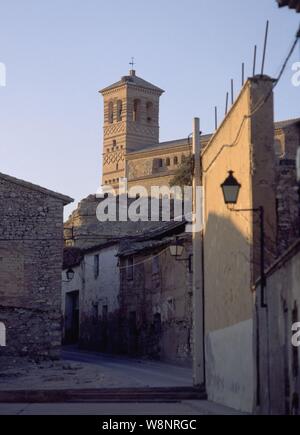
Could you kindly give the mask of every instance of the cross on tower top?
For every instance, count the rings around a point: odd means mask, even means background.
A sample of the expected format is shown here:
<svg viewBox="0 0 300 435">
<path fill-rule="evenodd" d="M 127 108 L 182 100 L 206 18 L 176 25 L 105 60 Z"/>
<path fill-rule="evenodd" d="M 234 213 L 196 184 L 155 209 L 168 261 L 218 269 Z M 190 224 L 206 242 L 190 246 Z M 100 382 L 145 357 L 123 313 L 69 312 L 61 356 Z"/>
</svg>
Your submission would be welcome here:
<svg viewBox="0 0 300 435">
<path fill-rule="evenodd" d="M 131 57 L 131 62 L 129 62 L 129 66 L 130 64 L 132 71 L 134 68 L 135 62 L 134 61 L 134 57 Z"/>
</svg>

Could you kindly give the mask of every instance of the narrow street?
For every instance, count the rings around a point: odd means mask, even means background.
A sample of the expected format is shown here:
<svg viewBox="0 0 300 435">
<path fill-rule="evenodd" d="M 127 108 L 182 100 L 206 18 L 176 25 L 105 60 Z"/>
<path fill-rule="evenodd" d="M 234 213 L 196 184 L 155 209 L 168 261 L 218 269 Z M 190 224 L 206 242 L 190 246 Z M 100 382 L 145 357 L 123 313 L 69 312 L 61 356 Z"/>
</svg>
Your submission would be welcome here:
<svg viewBox="0 0 300 435">
<path fill-rule="evenodd" d="M 130 401 L 110 402 L 72 403 L 0 403 L 0 415 L 120 415 L 227 415 L 237 415 L 242 414 L 233 409 L 204 400 L 183 400 L 175 398 L 171 400 L 161 400 Z M 176 387 L 192 387 L 192 368 L 180 367 L 160 362 L 149 361 L 141 359 L 130 359 L 125 357 L 108 355 L 80 350 L 75 346 L 68 346 L 63 348 L 61 357 L 64 364 L 82 364 L 91 376 L 95 369 L 105 372 L 107 379 L 106 388 L 110 385 L 115 388 L 119 385 L 123 388 L 165 387 L 169 388 Z M 90 388 L 96 387 L 91 382 L 86 385 Z M 38 384 L 35 388 L 40 387 Z M 55 388 L 54 384 L 51 388 Z"/>
<path fill-rule="evenodd" d="M 107 355 L 94 352 L 87 352 L 79 350 L 75 347 L 65 347 L 62 353 L 62 358 L 67 361 L 85 363 L 100 366 L 110 373 L 113 378 L 117 378 L 122 377 L 126 383 L 122 382 L 122 386 L 133 387 L 131 386 L 150 387 L 185 387 L 192 386 L 192 369 L 159 362 L 152 361 L 141 359 L 132 359 L 124 357 Z"/>
</svg>

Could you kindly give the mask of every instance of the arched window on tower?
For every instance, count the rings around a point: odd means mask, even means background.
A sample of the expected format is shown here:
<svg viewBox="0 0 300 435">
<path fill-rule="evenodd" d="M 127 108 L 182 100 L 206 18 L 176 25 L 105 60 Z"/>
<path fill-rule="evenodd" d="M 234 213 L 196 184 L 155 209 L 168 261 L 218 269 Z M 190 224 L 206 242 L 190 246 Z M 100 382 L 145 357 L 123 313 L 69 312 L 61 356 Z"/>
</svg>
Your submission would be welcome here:
<svg viewBox="0 0 300 435">
<path fill-rule="evenodd" d="M 117 120 L 118 122 L 122 121 L 122 111 L 123 107 L 122 100 L 118 100 L 117 103 Z"/>
<path fill-rule="evenodd" d="M 178 165 L 178 158 L 176 155 L 174 158 L 174 165 Z"/>
<path fill-rule="evenodd" d="M 133 102 L 133 121 L 136 122 L 140 120 L 140 101 L 139 99 L 135 99 Z"/>
<path fill-rule="evenodd" d="M 170 158 L 166 158 L 166 166 L 170 166 Z"/>
<path fill-rule="evenodd" d="M 108 117 L 109 123 L 113 123 L 114 119 L 114 114 L 113 112 L 114 106 L 112 101 L 110 101 L 108 105 Z"/>
<path fill-rule="evenodd" d="M 150 123 L 152 122 L 153 116 L 153 103 L 149 101 L 146 104 L 146 110 L 147 122 Z"/>
</svg>

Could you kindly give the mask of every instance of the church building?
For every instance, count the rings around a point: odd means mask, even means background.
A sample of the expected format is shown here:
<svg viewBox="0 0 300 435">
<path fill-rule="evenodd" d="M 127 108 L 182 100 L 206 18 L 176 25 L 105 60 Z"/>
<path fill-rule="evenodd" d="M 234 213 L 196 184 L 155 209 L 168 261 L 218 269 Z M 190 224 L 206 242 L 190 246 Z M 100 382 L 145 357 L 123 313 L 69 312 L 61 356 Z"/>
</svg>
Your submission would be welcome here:
<svg viewBox="0 0 300 435">
<path fill-rule="evenodd" d="M 127 178 L 128 188 L 137 185 L 145 187 L 149 194 L 151 186 L 168 186 L 176 171 L 185 157 L 191 154 L 192 148 L 192 140 L 187 137 L 164 142 L 159 142 L 159 107 L 160 97 L 165 91 L 137 76 L 135 70 L 131 69 L 128 75 L 124 76 L 117 82 L 101 90 L 104 101 L 103 152 L 102 186 L 112 186 L 117 192 L 120 179 Z M 274 143 L 275 152 L 279 158 L 284 157 L 297 141 L 298 129 L 299 119 L 275 123 L 274 128 L 275 132 Z M 201 135 L 201 147 L 205 148 L 214 134 Z"/>
</svg>

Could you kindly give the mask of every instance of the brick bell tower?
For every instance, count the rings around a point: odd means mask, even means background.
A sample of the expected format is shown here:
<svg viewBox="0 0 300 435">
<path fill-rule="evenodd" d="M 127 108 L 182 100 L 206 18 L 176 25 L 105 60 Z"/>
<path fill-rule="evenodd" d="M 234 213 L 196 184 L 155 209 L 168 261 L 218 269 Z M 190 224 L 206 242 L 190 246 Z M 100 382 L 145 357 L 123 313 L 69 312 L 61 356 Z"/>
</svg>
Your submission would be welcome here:
<svg viewBox="0 0 300 435">
<path fill-rule="evenodd" d="M 120 81 L 99 91 L 103 95 L 104 101 L 103 154 L 103 166 L 102 185 L 111 185 L 117 188 L 119 179 L 126 176 L 126 153 L 130 152 L 137 151 L 147 145 L 154 145 L 159 143 L 159 99 L 164 91 L 152 84 L 136 76 L 135 72 L 132 68 L 127 76 L 122 77 Z"/>
</svg>

